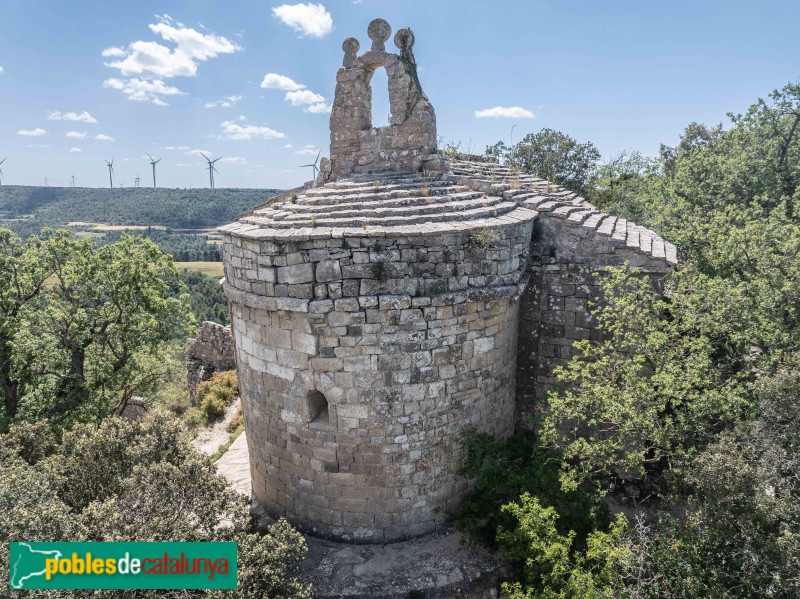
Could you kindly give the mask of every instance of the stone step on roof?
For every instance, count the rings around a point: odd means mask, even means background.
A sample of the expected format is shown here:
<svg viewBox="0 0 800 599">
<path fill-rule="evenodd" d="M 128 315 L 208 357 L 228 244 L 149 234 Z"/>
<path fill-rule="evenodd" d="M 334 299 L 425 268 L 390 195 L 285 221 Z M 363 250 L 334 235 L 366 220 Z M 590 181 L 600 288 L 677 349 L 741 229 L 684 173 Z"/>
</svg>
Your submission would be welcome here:
<svg viewBox="0 0 800 599">
<path fill-rule="evenodd" d="M 284 208 L 292 205 L 300 209 L 313 209 L 317 207 L 327 207 L 351 204 L 362 204 L 367 201 L 384 202 L 391 202 L 398 199 L 402 200 L 406 199 L 427 198 L 433 199 L 451 196 L 458 193 L 471 191 L 464 185 L 449 185 L 430 188 L 417 188 L 407 189 L 399 188 L 387 191 L 379 191 L 375 192 L 363 191 L 346 195 L 335 193 L 313 196 L 298 196 L 297 200 L 280 202 Z"/>
<path fill-rule="evenodd" d="M 450 180 L 461 183 L 465 178 L 483 184 L 509 187 L 502 192 L 504 197 L 548 217 L 564 219 L 567 224 L 586 229 L 592 233 L 606 237 L 616 246 L 641 252 L 654 258 L 663 260 L 672 265 L 678 264 L 675 245 L 664 240 L 654 231 L 631 222 L 602 212 L 578 194 L 562 187 L 532 176 L 522 174 L 514 169 L 494 163 L 476 162 L 455 159 L 450 161 Z"/>
<path fill-rule="evenodd" d="M 385 172 L 358 174 L 353 174 L 350 178 L 339 179 L 337 183 L 349 183 L 353 184 L 370 183 L 377 181 L 393 181 L 410 182 L 414 180 L 434 180 L 439 178 L 439 175 L 430 175 L 415 173 L 409 173 L 386 171 Z"/>
<path fill-rule="evenodd" d="M 290 221 L 312 217 L 331 217 L 342 218 L 364 216 L 373 216 L 383 218 L 395 216 L 422 215 L 433 215 L 484 207 L 489 208 L 494 207 L 501 202 L 502 198 L 485 196 L 474 191 L 453 196 L 442 196 L 449 201 L 416 203 L 409 205 L 392 205 L 380 206 L 381 202 L 368 202 L 372 205 L 359 206 L 351 203 L 349 207 L 337 206 L 334 211 L 327 207 L 317 207 L 323 209 L 295 211 L 290 210 L 293 206 L 285 206 L 283 210 L 272 215 L 272 219 Z M 412 198 L 416 200 L 431 198 Z"/>
<path fill-rule="evenodd" d="M 303 192 L 303 197 L 311 199 L 336 195 L 341 196 L 356 195 L 368 192 L 386 192 L 398 190 L 404 190 L 408 191 L 427 187 L 432 190 L 453 185 L 449 181 L 438 178 L 415 178 L 407 181 L 378 182 L 359 184 L 350 182 L 342 183 L 341 181 L 327 184 L 323 187 L 312 188 Z"/>
<path fill-rule="evenodd" d="M 390 199 L 385 199 L 370 195 L 359 196 L 357 201 L 350 201 L 331 204 L 325 203 L 305 204 L 293 203 L 283 203 L 272 208 L 273 214 L 279 212 L 317 214 L 327 214 L 352 210 L 373 210 L 395 208 L 417 207 L 422 210 L 427 206 L 432 206 L 472 200 L 486 196 L 482 193 L 459 188 L 456 192 L 445 195 L 429 196 L 400 196 Z"/>
<path fill-rule="evenodd" d="M 308 227 L 400 226 L 421 223 L 438 222 L 468 221 L 480 218 L 498 218 L 518 208 L 515 202 L 500 201 L 490 206 L 482 206 L 472 207 L 465 203 L 456 203 L 447 205 L 447 210 L 435 213 L 421 213 L 417 211 L 411 211 L 407 213 L 383 214 L 377 214 L 373 211 L 365 211 L 354 214 L 341 215 L 336 213 L 318 217 L 310 217 L 306 215 L 298 215 L 294 219 L 278 220 L 254 216 L 241 218 L 240 222 L 260 226 L 267 226 L 277 229 L 284 229 Z"/>
</svg>

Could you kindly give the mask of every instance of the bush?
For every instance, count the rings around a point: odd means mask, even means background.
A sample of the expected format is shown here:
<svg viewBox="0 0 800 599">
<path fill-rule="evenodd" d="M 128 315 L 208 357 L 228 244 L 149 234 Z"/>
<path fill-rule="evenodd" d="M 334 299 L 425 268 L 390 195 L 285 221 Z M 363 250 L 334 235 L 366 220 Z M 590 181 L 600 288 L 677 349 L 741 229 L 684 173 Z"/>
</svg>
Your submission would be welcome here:
<svg viewBox="0 0 800 599">
<path fill-rule="evenodd" d="M 225 480 L 219 476 L 209 458 L 193 447 L 180 421 L 162 411 L 153 410 L 140 422 L 129 422 L 119 418 L 109 418 L 96 425 L 81 425 L 64 435 L 61 444 L 47 443 L 47 451 L 32 455 L 26 441 L 34 428 L 16 429 L 0 437 L 0 579 L 9 580 L 9 541 L 230 541 L 238 543 L 238 588 L 234 591 L 211 591 L 188 594 L 184 591 L 141 591 L 117 594 L 104 592 L 102 596 L 175 597 L 189 596 L 311 598 L 310 588 L 296 580 L 297 566 L 306 554 L 305 539 L 281 519 L 265 535 L 258 532 L 249 513 L 246 500 L 228 488 Z M 95 591 L 71 591 L 67 595 L 44 594 L 39 596 L 96 597 Z"/>
<path fill-rule="evenodd" d="M 210 379 L 201 383 L 198 387 L 196 397 L 196 404 L 203 416 L 204 425 L 214 421 L 223 416 L 238 394 L 238 381 L 236 371 L 232 370 L 214 374 Z"/>
<path fill-rule="evenodd" d="M 232 433 L 236 432 L 239 429 L 244 427 L 243 414 L 241 405 L 239 407 L 234 416 L 228 424 L 226 428 L 227 432 Z"/>
<path fill-rule="evenodd" d="M 546 507 L 553 507 L 559 515 L 557 528 L 559 534 L 566 535 L 571 531 L 575 531 L 577 545 L 584 546 L 590 531 L 606 528 L 610 521 L 607 507 L 596 497 L 577 490 L 563 491 L 560 479 L 559 460 L 554 452 L 541 448 L 532 437 L 519 432 L 504 442 L 498 442 L 487 434 L 469 431 L 464 434 L 463 442 L 468 455 L 460 474 L 474 481 L 476 490 L 450 515 L 458 528 L 485 542 L 496 543 L 499 528 L 513 528 L 514 518 L 502 506 L 519 499 L 525 492 L 536 498 Z"/>
</svg>

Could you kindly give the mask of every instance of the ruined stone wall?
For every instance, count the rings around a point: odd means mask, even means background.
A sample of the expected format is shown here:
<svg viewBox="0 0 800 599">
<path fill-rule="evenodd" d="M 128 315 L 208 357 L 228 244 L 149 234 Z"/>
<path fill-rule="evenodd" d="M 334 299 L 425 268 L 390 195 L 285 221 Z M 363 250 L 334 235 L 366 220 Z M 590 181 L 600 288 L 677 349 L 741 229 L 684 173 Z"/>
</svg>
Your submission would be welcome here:
<svg viewBox="0 0 800 599">
<path fill-rule="evenodd" d="M 433 531 L 467 491 L 468 482 L 455 474 L 463 458 L 459 433 L 469 426 L 502 438 L 511 433 L 515 423 L 515 367 L 518 301 L 532 225 L 530 221 L 497 228 L 490 244 L 481 248 L 467 232 L 415 237 L 323 239 L 296 242 L 252 241 L 225 235 L 226 293 L 231 301 L 244 414 L 247 425 L 254 495 L 273 515 L 289 515 L 293 523 L 317 535 L 370 542 L 392 541 Z M 325 414 L 316 413 L 317 393 L 327 401 Z"/>
<path fill-rule="evenodd" d="M 608 266 L 622 266 L 626 261 L 650 278 L 657 289 L 676 263 L 675 248 L 662 240 L 653 232 L 620 218 L 577 206 L 552 203 L 538 206 L 541 211 L 534 228 L 528 269 L 529 282 L 521 301 L 518 365 L 518 408 L 521 414 L 531 414 L 546 407 L 544 399 L 553 382 L 553 369 L 569 360 L 574 355 L 573 342 L 584 339 L 601 340 L 602 334 L 590 313 L 590 303 L 602 301 L 601 284 L 604 269 Z M 523 418 L 521 423 L 525 428 L 530 425 Z"/>
<path fill-rule="evenodd" d="M 207 380 L 216 372 L 231 370 L 236 368 L 234 346 L 230 326 L 225 326 L 209 321 L 204 321 L 200 327 L 196 338 L 191 340 L 187 349 L 186 356 L 188 390 L 190 403 L 193 404 L 197 388 L 200 382 Z"/>
</svg>

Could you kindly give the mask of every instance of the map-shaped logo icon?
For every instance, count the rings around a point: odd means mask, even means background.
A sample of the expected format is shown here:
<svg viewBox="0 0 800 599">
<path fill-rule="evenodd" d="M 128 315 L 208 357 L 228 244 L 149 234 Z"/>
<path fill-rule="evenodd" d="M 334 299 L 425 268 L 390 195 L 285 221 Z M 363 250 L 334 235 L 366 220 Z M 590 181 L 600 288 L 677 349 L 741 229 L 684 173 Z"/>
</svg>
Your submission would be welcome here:
<svg viewBox="0 0 800 599">
<path fill-rule="evenodd" d="M 33 549 L 30 544 L 23 542 L 11 543 L 10 576 L 10 588 L 15 589 L 33 588 L 25 584 L 32 579 L 45 576 L 46 570 L 46 559 L 61 559 L 62 553 L 56 550 L 41 550 Z"/>
</svg>

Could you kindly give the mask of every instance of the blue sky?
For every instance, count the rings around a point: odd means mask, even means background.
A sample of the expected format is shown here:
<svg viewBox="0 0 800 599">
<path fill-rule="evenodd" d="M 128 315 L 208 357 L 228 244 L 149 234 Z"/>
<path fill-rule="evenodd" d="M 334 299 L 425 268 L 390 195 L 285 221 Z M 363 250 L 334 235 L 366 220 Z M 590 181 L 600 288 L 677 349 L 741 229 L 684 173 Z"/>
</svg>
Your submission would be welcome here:
<svg viewBox="0 0 800 599">
<path fill-rule="evenodd" d="M 432 0 L 326 0 L 302 5 L 271 0 L 92 2 L 53 0 L 3 0 L 0 9 L 0 160 L 5 156 L 3 184 L 67 185 L 73 173 L 81 186 L 108 186 L 105 160 L 115 158 L 116 180 L 130 186 L 138 173 L 143 185 L 152 183 L 147 153 L 163 160 L 158 166 L 159 187 L 203 187 L 209 182 L 198 149 L 219 156 L 217 187 L 291 187 L 308 178 L 308 169 L 297 168 L 328 148 L 328 114 L 345 37 L 356 36 L 368 48 L 367 25 L 375 16 L 387 19 L 395 30 L 408 26 L 414 30 L 420 79 L 437 112 L 439 135 L 479 154 L 491 142 L 514 139 L 548 126 L 595 143 L 605 157 L 628 148 L 655 155 L 660 143 L 674 144 L 689 121 L 717 123 L 800 75 L 800 2 L 672 1 L 571 2 Z M 375 95 L 376 115 L 389 105 L 383 93 Z M 499 117 L 475 115 L 500 106 Z"/>
</svg>

